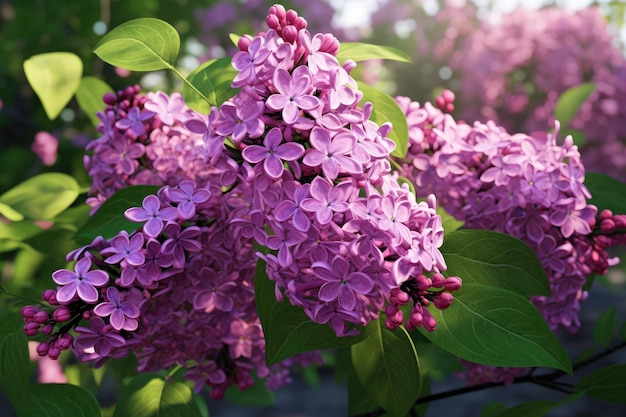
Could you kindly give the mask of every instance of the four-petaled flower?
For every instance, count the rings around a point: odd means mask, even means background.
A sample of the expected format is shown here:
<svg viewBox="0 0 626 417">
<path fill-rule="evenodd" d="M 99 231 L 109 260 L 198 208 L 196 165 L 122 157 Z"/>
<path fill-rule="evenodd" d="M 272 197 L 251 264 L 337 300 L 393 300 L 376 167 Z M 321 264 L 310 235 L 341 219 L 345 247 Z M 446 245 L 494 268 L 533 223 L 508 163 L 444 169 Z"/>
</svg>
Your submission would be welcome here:
<svg viewBox="0 0 626 417">
<path fill-rule="evenodd" d="M 110 255 L 105 260 L 105 262 L 111 264 L 122 263 L 122 265 L 128 264 L 134 266 L 142 265 L 145 261 L 145 256 L 143 252 L 144 236 L 142 233 L 136 233 L 129 239 L 128 231 L 122 230 L 118 235 L 111 239 L 110 243 L 110 247 L 101 250 L 101 255 Z"/>
<path fill-rule="evenodd" d="M 304 148 L 300 143 L 290 142 L 283 143 L 283 134 L 279 128 L 272 128 L 265 136 L 263 143 L 264 146 L 256 145 L 249 146 L 243 150 L 242 155 L 247 162 L 255 164 L 264 161 L 264 170 L 268 176 L 274 179 L 279 179 L 282 175 L 284 170 L 283 161 L 294 161 L 301 157 L 304 153 Z"/>
<path fill-rule="evenodd" d="M 63 269 L 55 271 L 52 275 L 53 281 L 59 285 L 56 296 L 57 301 L 62 304 L 66 304 L 73 300 L 76 295 L 85 302 L 92 304 L 98 301 L 99 294 L 96 288 L 105 286 L 109 281 L 109 276 L 105 271 L 99 270 L 90 270 L 92 263 L 91 258 L 85 257 L 77 262 L 73 271 Z"/>
<path fill-rule="evenodd" d="M 146 222 L 143 227 L 143 232 L 150 237 L 155 237 L 159 235 L 163 229 L 164 225 L 164 222 L 171 222 L 178 219 L 178 212 L 176 208 L 172 207 L 166 207 L 161 210 L 161 202 L 156 195 L 149 195 L 142 201 L 142 208 L 137 207 L 129 208 L 124 213 L 127 219 L 136 222 Z"/>
<path fill-rule="evenodd" d="M 282 110 L 282 117 L 284 122 L 289 125 L 293 124 L 297 121 L 300 110 L 312 111 L 321 105 L 320 100 L 309 92 L 313 91 L 312 82 L 312 76 L 308 67 L 300 66 L 295 69 L 291 74 L 286 70 L 282 68 L 277 68 L 274 77 L 274 85 L 278 93 L 272 95 L 267 99 L 266 104 L 268 108 L 274 111 Z"/>
<path fill-rule="evenodd" d="M 138 321 L 136 320 L 140 314 L 140 308 L 132 302 L 127 300 L 122 301 L 122 295 L 116 287 L 109 287 L 106 293 L 108 301 L 98 304 L 94 309 L 94 313 L 101 317 L 105 317 L 110 316 L 109 321 L 112 327 L 117 330 L 135 331 L 138 327 Z"/>
<path fill-rule="evenodd" d="M 361 164 L 354 159 L 347 155 L 351 152 L 355 145 L 356 140 L 353 135 L 347 132 L 338 133 L 332 140 L 329 132 L 322 128 L 316 127 L 311 132 L 309 140 L 312 147 L 307 152 L 302 162 L 311 167 L 316 167 L 321 165 L 324 176 L 330 180 L 335 180 L 339 174 L 339 167 L 352 174 L 359 174 L 363 172 L 363 168 Z"/>
<path fill-rule="evenodd" d="M 318 296 L 321 301 L 330 302 L 336 300 L 341 308 L 350 311 L 354 311 L 357 303 L 357 294 L 366 295 L 374 288 L 374 281 L 365 273 L 358 271 L 351 271 L 351 265 L 349 261 L 343 257 L 338 255 L 332 261 L 332 266 L 325 262 L 315 262 L 311 265 L 315 275 L 322 280 L 326 282 L 320 287 Z"/>
<path fill-rule="evenodd" d="M 146 128 L 144 122 L 148 120 L 153 117 L 155 113 L 151 111 L 144 111 L 142 114 L 141 111 L 138 107 L 132 107 L 128 112 L 125 119 L 121 119 L 116 122 L 115 125 L 118 129 L 126 129 L 136 137 L 146 134 Z"/>
</svg>

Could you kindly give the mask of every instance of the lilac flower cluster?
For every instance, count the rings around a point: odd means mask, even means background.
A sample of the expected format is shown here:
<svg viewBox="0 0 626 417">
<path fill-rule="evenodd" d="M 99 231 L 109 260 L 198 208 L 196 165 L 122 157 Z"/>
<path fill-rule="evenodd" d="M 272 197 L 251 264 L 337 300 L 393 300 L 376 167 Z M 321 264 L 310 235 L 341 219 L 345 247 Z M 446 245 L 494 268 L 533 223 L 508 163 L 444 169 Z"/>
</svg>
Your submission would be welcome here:
<svg viewBox="0 0 626 417">
<path fill-rule="evenodd" d="M 626 216 L 604 211 L 598 215 L 596 207 L 586 202 L 590 195 L 584 184 L 585 171 L 577 148 L 569 136 L 563 145 L 557 145 L 558 125 L 556 131 L 550 134 L 511 134 L 493 122 L 468 124 L 457 121 L 428 102 L 422 105 L 405 97 L 397 97 L 397 102 L 405 112 L 410 130 L 410 146 L 406 158 L 397 161 L 401 166 L 400 174 L 415 182 L 417 190 L 436 194 L 443 208 L 454 217 L 465 222 L 465 227 L 498 231 L 523 240 L 536 252 L 549 278 L 552 295 L 532 297 L 531 301 L 537 306 L 552 329 L 563 328 L 571 332 L 577 331 L 580 325 L 578 315 L 580 304 L 588 295 L 583 289 L 589 275 L 606 273 L 608 266 L 619 262 L 607 254 L 607 247 L 626 242 L 626 235 L 614 232 L 626 225 Z M 484 372 L 468 377 L 473 381 L 482 381 L 481 376 L 494 374 Z M 509 374 L 503 376 L 502 382 L 511 379 Z M 437 102 L 447 102 L 446 96 Z"/>
<path fill-rule="evenodd" d="M 124 215 L 139 226 L 108 239 L 100 237 L 66 256 L 73 266 L 53 273 L 56 289 L 44 292 L 44 299 L 52 308 L 24 307 L 25 331 L 30 337 L 41 333 L 49 338 L 38 346 L 38 354 L 54 358 L 72 346 L 80 360 L 102 365 L 106 360 L 136 354 L 141 372 L 181 365 L 197 390 L 209 384 L 212 396 L 219 398 L 229 386 L 249 387 L 258 375 L 271 389 L 289 381 L 288 367 L 320 360 L 319 353 L 303 354 L 268 368 L 265 363 L 265 340 L 255 307 L 254 276 L 258 258 L 265 260 L 268 278 L 275 282 L 277 300 L 300 306 L 313 322 L 328 325 L 340 336 L 357 334 L 360 328 L 386 311 L 388 328 L 396 328 L 405 320 L 399 307 L 410 301 L 414 304 L 406 326 L 436 328 L 427 306 L 444 309 L 453 301 L 451 293 L 461 286 L 460 278 L 443 276 L 446 266 L 439 249 L 444 239 L 441 218 L 436 213 L 434 195 L 421 202 L 391 172 L 389 157 L 396 144 L 386 137 L 392 125 L 379 126 L 370 120 L 372 103 L 359 106 L 362 96 L 350 74 L 356 63 L 349 61 L 341 65 L 334 56 L 341 45 L 332 34 L 309 34 L 306 21 L 294 11 L 272 6 L 266 20 L 269 31 L 241 37 L 231 65 L 239 71 L 232 83 L 241 91 L 206 116 L 187 109 L 179 94 L 142 94 L 134 87 L 104 97 L 107 109 L 99 115 L 101 136 L 88 146 L 92 153 L 85 163 L 93 182 L 90 203 L 96 208 L 117 190 L 135 184 L 163 185 L 156 195 L 147 195 L 140 207 L 130 207 Z"/>
<path fill-rule="evenodd" d="M 556 6 L 537 10 L 520 10 L 504 15 L 498 23 L 483 21 L 480 27 L 469 35 L 452 56 L 450 66 L 460 79 L 459 98 L 462 102 L 460 115 L 467 120 L 492 120 L 511 131 L 544 131 L 552 127 L 554 111 L 558 97 L 567 89 L 585 82 L 595 82 L 596 88 L 570 126 L 563 127 L 578 129 L 584 133 L 587 140 L 582 154 L 585 167 L 624 179 L 626 174 L 625 144 L 626 130 L 622 122 L 626 114 L 626 105 L 623 100 L 626 84 L 626 60 L 618 47 L 605 19 L 597 7 L 590 7 L 573 12 Z"/>
</svg>

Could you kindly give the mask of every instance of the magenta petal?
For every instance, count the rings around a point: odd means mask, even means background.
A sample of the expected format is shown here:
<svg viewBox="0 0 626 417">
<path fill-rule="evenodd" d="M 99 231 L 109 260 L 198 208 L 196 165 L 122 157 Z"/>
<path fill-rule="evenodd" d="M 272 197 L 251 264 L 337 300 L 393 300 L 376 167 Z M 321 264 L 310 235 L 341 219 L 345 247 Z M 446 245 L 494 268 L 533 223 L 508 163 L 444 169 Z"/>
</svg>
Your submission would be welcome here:
<svg viewBox="0 0 626 417">
<path fill-rule="evenodd" d="M 104 302 L 104 303 L 99 304 L 94 308 L 93 312 L 97 315 L 101 317 L 106 317 L 110 315 L 115 309 L 115 307 L 112 303 L 108 302 Z"/>
<path fill-rule="evenodd" d="M 156 213 L 160 210 L 161 203 L 158 197 L 154 195 L 149 195 L 144 198 L 144 199 L 142 203 L 143 206 L 146 211 L 150 213 Z"/>
<path fill-rule="evenodd" d="M 288 98 L 282 95 L 278 94 L 272 94 L 266 101 L 266 105 L 269 109 L 273 111 L 277 111 L 281 110 L 290 102 Z"/>
<path fill-rule="evenodd" d="M 294 215 L 292 220 L 294 227 L 298 230 L 303 232 L 307 232 L 310 228 L 311 224 L 311 222 L 307 215 L 300 210 L 297 210 Z"/>
<path fill-rule="evenodd" d="M 339 284 L 339 296 L 337 297 L 339 305 L 345 309 L 351 311 L 355 309 L 356 303 L 356 297 L 353 291 L 344 284 Z"/>
<path fill-rule="evenodd" d="M 283 120 L 288 124 L 293 124 L 297 121 L 300 110 L 294 102 L 290 101 L 285 105 L 282 112 Z"/>
<path fill-rule="evenodd" d="M 125 211 L 124 214 L 127 219 L 131 221 L 138 222 L 143 222 L 147 220 L 152 216 L 148 213 L 142 208 L 134 207 L 135 208 L 130 208 Z"/>
<path fill-rule="evenodd" d="M 121 330 L 124 326 L 125 319 L 125 315 L 120 311 L 116 308 L 111 314 L 109 321 L 112 327 L 117 330 Z"/>
<path fill-rule="evenodd" d="M 163 221 L 157 218 L 150 218 L 144 225 L 143 230 L 147 235 L 151 237 L 155 237 L 159 235 L 163 229 Z"/>
<path fill-rule="evenodd" d="M 98 301 L 98 297 L 99 295 L 97 290 L 91 285 L 84 281 L 82 281 L 77 284 L 77 293 L 79 297 L 84 301 L 88 303 L 94 303 Z"/>
<path fill-rule="evenodd" d="M 231 311 L 234 305 L 233 299 L 229 297 L 219 293 L 216 293 L 215 300 L 215 307 L 220 310 L 226 312 Z"/>
<path fill-rule="evenodd" d="M 65 269 L 55 271 L 52 275 L 53 281 L 57 284 L 61 285 L 65 285 L 69 284 L 73 282 L 77 279 L 76 273 L 66 269 Z"/>
<path fill-rule="evenodd" d="M 289 96 L 291 92 L 292 78 L 290 74 L 284 69 L 278 68 L 274 75 L 274 84 L 276 88 L 281 94 L 285 96 Z"/>
<path fill-rule="evenodd" d="M 291 143 L 285 143 L 281 145 L 276 148 L 274 154 L 280 158 L 287 161 L 292 161 L 296 160 L 301 157 L 304 153 L 305 149 L 301 144 L 297 143 L 289 142 Z"/>
<path fill-rule="evenodd" d="M 264 162 L 264 169 L 267 174 L 272 178 L 277 179 L 281 177 L 284 170 L 282 160 L 273 154 L 268 154 L 268 155 Z"/>
<path fill-rule="evenodd" d="M 306 154 L 303 159 L 304 164 L 310 167 L 316 167 L 322 164 L 327 158 L 326 154 L 316 149 L 310 149 Z"/>
<path fill-rule="evenodd" d="M 94 270 L 88 272 L 83 275 L 83 280 L 94 286 L 104 286 L 109 280 L 109 276 L 105 271 L 99 270 Z"/>
<path fill-rule="evenodd" d="M 304 95 L 306 96 L 301 96 L 294 99 L 294 101 L 298 106 L 299 107 L 304 110 L 309 111 L 316 109 L 320 104 L 320 100 L 316 97 L 311 95 Z"/>
<path fill-rule="evenodd" d="M 267 148 L 257 145 L 251 145 L 244 149 L 242 153 L 243 158 L 248 162 L 254 164 L 258 163 L 266 158 L 269 153 Z"/>
<path fill-rule="evenodd" d="M 365 274 L 361 272 L 357 272 L 350 274 L 349 285 L 354 291 L 360 294 L 366 294 L 370 292 L 374 286 L 374 282 L 370 277 Z"/>
<path fill-rule="evenodd" d="M 326 302 L 331 302 L 337 298 L 338 287 L 342 285 L 335 282 L 328 282 L 323 284 L 320 289 L 318 295 L 319 300 Z"/>
<path fill-rule="evenodd" d="M 68 302 L 72 300 L 76 293 L 77 286 L 77 282 L 75 281 L 60 287 L 57 290 L 56 298 L 58 302 L 63 304 Z"/>
</svg>

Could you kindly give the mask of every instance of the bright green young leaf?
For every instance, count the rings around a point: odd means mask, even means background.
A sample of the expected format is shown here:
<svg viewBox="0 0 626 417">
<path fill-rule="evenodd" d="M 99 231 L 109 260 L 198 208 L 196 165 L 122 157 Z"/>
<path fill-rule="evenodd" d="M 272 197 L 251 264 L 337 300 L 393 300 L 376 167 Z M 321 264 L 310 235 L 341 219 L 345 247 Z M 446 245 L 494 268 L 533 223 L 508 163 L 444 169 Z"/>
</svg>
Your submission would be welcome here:
<svg viewBox="0 0 626 417">
<path fill-rule="evenodd" d="M 102 415 L 98 402 L 92 393 L 81 387 L 68 384 L 36 384 L 31 386 L 28 410 L 24 417 L 98 417 Z"/>
<path fill-rule="evenodd" d="M 456 220 L 453 216 L 447 213 L 441 206 L 437 206 L 436 210 L 438 215 L 439 214 L 442 219 L 442 225 L 444 229 L 446 238 L 448 234 L 464 226 L 464 222 L 462 221 Z"/>
<path fill-rule="evenodd" d="M 0 201 L 0 215 L 6 217 L 9 221 L 14 222 L 19 222 L 23 220 L 24 220 L 24 215 L 15 210 L 10 206 Z"/>
<path fill-rule="evenodd" d="M 393 60 L 407 63 L 411 63 L 411 59 L 405 52 L 393 47 L 355 42 L 342 42 L 337 56 L 338 62 L 343 62 L 349 59 L 358 62 L 374 59 L 380 59 Z"/>
<path fill-rule="evenodd" d="M 238 44 L 238 42 L 241 37 L 242 36 L 232 33 L 230 33 L 229 36 L 229 38 L 234 45 L 237 46 Z"/>
<path fill-rule="evenodd" d="M 362 339 L 363 335 L 337 338 L 335 333 L 328 325 L 316 323 L 306 316 L 302 309 L 292 305 L 288 301 L 278 302 L 275 297 L 274 283 L 268 279 L 265 270 L 265 261 L 258 259 L 255 280 L 256 307 L 263 330 L 266 343 L 266 361 L 269 366 L 296 354 L 316 350 L 329 349 L 352 345 Z"/>
<path fill-rule="evenodd" d="M 65 52 L 55 52 L 35 55 L 24 61 L 23 67 L 27 79 L 33 89 L 39 98 L 49 119 L 53 119 L 57 117 L 65 107 L 71 99 L 79 86 L 82 75 L 83 65 L 81 60 L 76 54 Z"/>
<path fill-rule="evenodd" d="M 567 127 L 570 122 L 595 88 L 595 84 L 591 83 L 585 83 L 570 88 L 562 93 L 558 99 L 555 110 L 555 119 L 558 120 L 563 128 Z"/>
<path fill-rule="evenodd" d="M 597 173 L 586 173 L 584 185 L 585 184 L 592 196 L 590 203 L 598 207 L 599 210 L 609 209 L 618 214 L 626 214 L 626 184 L 605 174 Z"/>
<path fill-rule="evenodd" d="M 167 381 L 157 374 L 153 373 L 147 373 L 136 376 L 124 387 L 116 405 L 113 417 L 125 417 L 129 416 L 138 417 L 203 417 L 193 398 L 193 391 L 189 386 L 181 382 L 173 381 Z"/>
<path fill-rule="evenodd" d="M 105 105 L 102 99 L 103 95 L 108 92 L 113 92 L 113 89 L 106 83 L 98 78 L 91 76 L 83 77 L 76 93 L 76 98 L 80 107 L 90 119 L 90 120 L 95 127 L 100 123 L 100 119 L 95 114 L 104 110 Z"/>
<path fill-rule="evenodd" d="M 199 113 L 209 114 L 211 110 L 211 106 L 219 106 L 237 93 L 238 89 L 231 88 L 232 81 L 237 72 L 231 64 L 230 58 L 224 58 L 207 61 L 194 70 L 187 78 L 188 83 L 195 87 L 196 91 L 186 82 L 183 86 L 183 96 L 187 105 L 193 110 Z M 201 97 L 197 91 L 203 95 Z"/>
<path fill-rule="evenodd" d="M 373 103 L 373 110 L 370 119 L 379 125 L 389 122 L 393 124 L 393 128 L 388 135 L 389 139 L 393 140 L 396 145 L 395 149 L 391 155 L 397 157 L 402 158 L 406 155 L 408 148 L 408 127 L 406 117 L 396 102 L 391 96 L 364 83 L 358 82 L 358 88 L 364 94 L 361 103 L 368 102 Z"/>
<path fill-rule="evenodd" d="M 420 332 L 438 346 L 459 357 L 480 364 L 504 367 L 550 367 L 563 370 L 571 374 L 572 370 L 568 355 L 537 309 L 525 297 L 506 289 L 473 283 L 464 283 L 461 289 L 455 292 L 453 304 L 444 311 L 435 309 L 429 310 L 437 322 L 437 329 L 432 333 L 420 328 Z"/>
<path fill-rule="evenodd" d="M 626 364 L 616 364 L 599 369 L 584 377 L 576 386 L 577 389 L 586 390 L 588 395 L 599 400 L 616 403 L 626 403 L 626 376 Z"/>
<path fill-rule="evenodd" d="M 617 312 L 616 307 L 612 307 L 602 313 L 602 314 L 596 322 L 593 333 L 593 335 L 595 342 L 604 347 L 608 347 L 612 340 L 613 336 L 615 332 L 616 322 L 616 314 Z"/>
<path fill-rule="evenodd" d="M 30 363 L 27 344 L 27 339 L 21 328 L 9 334 L 3 336 L 0 345 L 0 385 L 6 393 L 14 408 L 19 411 L 25 409 L 28 404 L 30 370 Z"/>
<path fill-rule="evenodd" d="M 79 194 L 79 186 L 75 179 L 67 174 L 59 173 L 43 173 L 30 178 L 12 188 L 0 196 L 0 202 L 7 205 L 27 218 L 41 220 L 48 220 L 53 218 L 67 208 L 75 201 Z"/>
<path fill-rule="evenodd" d="M 35 235 L 42 232 L 42 228 L 30 222 L 15 222 L 7 224 L 0 222 L 0 239 L 10 239 L 20 241 L 26 239 Z"/>
<path fill-rule="evenodd" d="M 354 370 L 360 381 L 372 398 L 393 417 L 404 417 L 413 406 L 420 394 L 421 380 L 418 358 L 415 348 L 406 330 L 402 327 L 392 331 L 385 328 L 383 322 L 372 322 L 372 330 L 364 340 L 351 346 L 352 360 Z"/>
<path fill-rule="evenodd" d="M 76 248 L 75 242 L 73 242 L 73 238 L 75 231 L 63 225 L 53 225 L 50 229 L 42 231 L 36 235 L 24 240 L 24 242 L 34 249 L 51 256 L 54 256 L 63 259 L 67 253 Z"/>
<path fill-rule="evenodd" d="M 133 71 L 153 71 L 163 69 L 173 69 L 180 47 L 180 38 L 176 29 L 166 22 L 155 18 L 138 18 L 122 24 L 113 29 L 100 40 L 95 46 L 94 53 L 103 60 L 111 65 Z"/>
<path fill-rule="evenodd" d="M 549 283 L 546 274 L 533 250 L 525 243 L 509 235 L 485 230 L 477 230 L 465 229 L 446 233 L 441 251 L 447 264 L 447 274 L 459 276 L 464 283 L 476 283 L 508 289 L 526 297 L 538 295 L 550 295 Z"/>
<path fill-rule="evenodd" d="M 139 223 L 134 222 L 127 220 L 124 216 L 124 211 L 129 208 L 134 207 L 142 207 L 143 198 L 151 194 L 156 194 L 160 187 L 154 186 L 141 185 L 139 186 L 132 186 L 121 189 L 103 203 L 96 212 L 76 233 L 74 237 L 79 244 L 87 244 L 92 242 L 94 238 L 101 236 L 106 239 L 115 236 L 122 230 L 131 231 L 143 226 Z"/>
</svg>

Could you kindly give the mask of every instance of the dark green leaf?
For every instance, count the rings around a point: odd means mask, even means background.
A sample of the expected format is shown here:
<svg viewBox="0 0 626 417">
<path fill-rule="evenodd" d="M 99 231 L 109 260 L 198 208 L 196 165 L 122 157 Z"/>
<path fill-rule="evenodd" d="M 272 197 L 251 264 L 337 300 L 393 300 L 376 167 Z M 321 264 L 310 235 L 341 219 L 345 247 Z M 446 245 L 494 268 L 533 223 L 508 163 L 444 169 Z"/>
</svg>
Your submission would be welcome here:
<svg viewBox="0 0 626 417">
<path fill-rule="evenodd" d="M 122 230 L 131 231 L 141 227 L 140 223 L 131 222 L 124 217 L 124 211 L 129 208 L 134 207 L 142 207 L 142 201 L 147 195 L 156 194 L 160 187 L 156 186 L 146 186 L 145 185 L 128 187 L 121 189 L 103 203 L 94 215 L 79 229 L 74 237 L 76 241 L 82 244 L 88 244 L 99 235 L 105 238 L 110 238 L 116 235 Z"/>
<path fill-rule="evenodd" d="M 93 76 L 86 76 L 88 77 L 83 77 L 76 93 L 76 98 L 80 107 L 90 119 L 93 125 L 98 126 L 100 120 L 95 113 L 104 111 L 105 105 L 102 99 L 103 95 L 107 92 L 113 92 L 113 89 L 105 82 Z"/>
<path fill-rule="evenodd" d="M 24 71 L 29 83 L 39 98 L 49 119 L 53 119 L 57 117 L 69 102 L 79 86 L 83 68 L 81 59 L 76 54 L 65 52 L 52 52 L 33 56 L 25 61 L 23 65 Z"/>
<path fill-rule="evenodd" d="M 21 329 L 3 336 L 0 346 L 0 383 L 7 395 L 16 410 L 24 410 L 28 404 L 29 394 L 30 363 L 26 336 Z"/>
<path fill-rule="evenodd" d="M 590 347 L 592 348 L 588 348 L 584 351 L 576 358 L 574 362 L 575 364 L 580 363 L 591 356 L 595 351 L 597 349 L 594 347 Z"/>
<path fill-rule="evenodd" d="M 263 330 L 266 343 L 266 362 L 270 365 L 297 354 L 310 351 L 328 349 L 351 345 L 361 340 L 363 336 L 337 337 L 334 331 L 326 324 L 315 323 L 304 313 L 302 309 L 292 305 L 287 301 L 280 302 L 276 301 L 273 282 L 268 279 L 265 270 L 265 264 L 264 260 L 258 260 L 255 278 L 256 307 Z"/>
<path fill-rule="evenodd" d="M 607 347 L 609 346 L 613 337 L 615 331 L 616 323 L 616 315 L 617 311 L 615 306 L 602 313 L 602 314 L 596 322 L 593 333 L 594 339 L 600 346 Z"/>
<path fill-rule="evenodd" d="M 372 322 L 372 330 L 365 340 L 351 346 L 353 368 L 361 383 L 374 400 L 391 415 L 397 417 L 404 417 L 413 406 L 420 394 L 421 380 L 419 365 L 416 351 L 411 339 L 403 327 L 391 331 L 385 328 L 381 321 Z"/>
<path fill-rule="evenodd" d="M 66 384 L 36 384 L 31 386 L 30 398 L 29 403 L 27 417 L 97 417 L 101 416 L 101 412 L 100 407 L 95 397 L 89 391 L 77 386 Z"/>
<path fill-rule="evenodd" d="M 587 390 L 587 395 L 600 400 L 617 403 L 626 403 L 626 395 L 623 394 L 626 392 L 626 364 L 617 364 L 598 369 L 585 377 L 576 385 L 576 389 Z"/>
<path fill-rule="evenodd" d="M 431 313 L 437 321 L 437 329 L 432 332 L 419 328 L 423 335 L 443 349 L 461 358 L 480 364 L 505 367 L 521 367 L 540 366 L 556 368 L 571 373 L 572 368 L 567 354 L 539 312 L 526 298 L 506 289 L 473 283 L 464 283 L 462 288 L 454 293 L 454 300 L 451 306 L 443 311 L 432 309 Z"/>
<path fill-rule="evenodd" d="M 27 218 L 39 220 L 48 220 L 53 218 L 67 208 L 75 201 L 79 194 L 79 186 L 75 179 L 67 174 L 59 173 L 44 173 L 32 177 L 17 185 L 0 196 L 0 202 L 7 205 Z"/>
<path fill-rule="evenodd" d="M 240 90 L 231 88 L 232 81 L 237 72 L 232 66 L 230 57 L 205 62 L 197 68 L 187 77 L 187 81 L 195 87 L 202 95 L 201 96 L 191 87 L 187 84 L 183 84 L 183 96 L 186 104 L 195 112 L 208 114 L 211 110 L 211 106 L 218 106 L 236 94 Z"/>
<path fill-rule="evenodd" d="M 166 22 L 153 18 L 139 18 L 124 23 L 113 29 L 98 42 L 94 50 L 95 54 L 109 64 L 133 71 L 151 71 L 163 69 L 172 69 L 178 54 L 180 46 L 180 38 L 176 29 Z"/>
<path fill-rule="evenodd" d="M 620 337 L 622 341 L 626 341 L 626 320 L 622 325 L 620 329 Z"/>
<path fill-rule="evenodd" d="M 419 355 L 420 363 L 420 370 L 421 374 L 429 377 L 435 380 L 440 380 L 450 373 L 461 371 L 464 369 L 457 357 L 439 347 L 431 342 L 418 331 L 411 331 L 409 334 Z"/>
<path fill-rule="evenodd" d="M 371 87 L 364 83 L 358 82 L 358 88 L 363 94 L 363 98 L 361 103 L 370 102 L 373 104 L 373 110 L 370 119 L 379 125 L 389 122 L 394 126 L 388 135 L 389 139 L 393 140 L 396 145 L 395 149 L 390 155 L 402 158 L 406 155 L 408 148 L 408 128 L 406 116 L 392 97 L 381 91 Z"/>
<path fill-rule="evenodd" d="M 509 235 L 485 230 L 469 230 L 465 229 L 446 233 L 441 251 L 448 267 L 447 274 L 458 276 L 462 279 L 463 283 L 476 283 L 508 289 L 526 297 L 537 295 L 550 295 L 549 283 L 546 274 L 533 250 L 525 243 Z"/>
<path fill-rule="evenodd" d="M 24 242 L 36 250 L 51 256 L 55 256 L 63 259 L 67 253 L 76 248 L 75 242 L 73 242 L 73 238 L 75 231 L 63 225 L 53 225 L 50 229 L 42 231 L 36 235 L 24 240 Z"/>
<path fill-rule="evenodd" d="M 598 207 L 599 210 L 609 209 L 618 214 L 626 214 L 626 184 L 605 174 L 597 173 L 587 173 L 585 176 L 585 184 L 592 196 L 590 203 Z"/>
<path fill-rule="evenodd" d="M 559 402 L 544 400 L 536 400 L 520 404 L 509 409 L 504 409 L 497 413 L 489 415 L 492 417 L 543 417 L 552 410 L 562 405 L 570 402 L 581 397 L 586 392 L 582 391 L 574 394 L 569 395 Z"/>
<path fill-rule="evenodd" d="M 233 385 L 226 390 L 225 397 L 230 401 L 238 405 L 260 407 L 269 406 L 273 405 L 275 401 L 275 397 L 273 392 L 268 390 L 264 381 L 257 378 L 255 378 L 255 382 L 253 386 L 242 391 L 235 385 Z"/>
<path fill-rule="evenodd" d="M 405 52 L 393 47 L 355 42 L 342 42 L 337 56 L 338 62 L 343 62 L 349 59 L 357 62 L 375 59 L 380 59 L 393 60 L 407 63 L 411 63 L 411 58 Z"/>
<path fill-rule="evenodd" d="M 499 415 L 499 413 L 500 413 L 506 410 L 506 405 L 500 402 L 491 401 L 486 404 L 482 411 L 480 415 L 480 417 L 495 417 Z"/>
<path fill-rule="evenodd" d="M 353 366 L 350 363 L 350 368 L 348 376 L 348 412 L 349 416 L 368 414 L 381 408 L 378 404 L 368 392 L 361 382 L 355 371 Z"/>
<path fill-rule="evenodd" d="M 189 386 L 181 382 L 173 381 L 167 381 L 157 374 L 148 373 L 139 375 L 131 380 L 123 389 L 115 407 L 114 417 L 125 417 L 129 416 L 138 417 L 203 417 L 193 398 L 193 392 Z"/>
<path fill-rule="evenodd" d="M 595 88 L 595 84 L 591 83 L 585 83 L 570 88 L 562 93 L 558 99 L 555 110 L 555 119 L 558 120 L 563 128 L 567 127 L 569 123 L 579 110 L 582 105 L 593 91 Z"/>
</svg>

